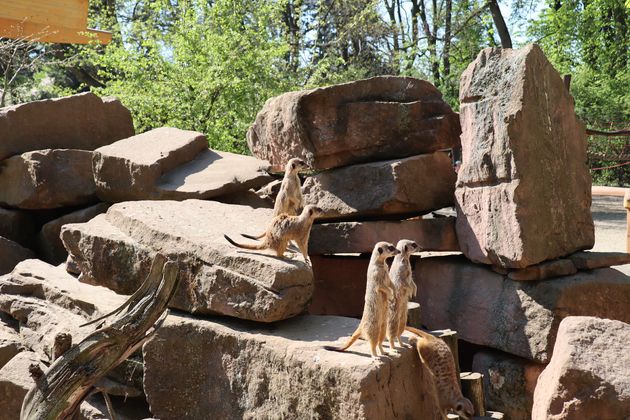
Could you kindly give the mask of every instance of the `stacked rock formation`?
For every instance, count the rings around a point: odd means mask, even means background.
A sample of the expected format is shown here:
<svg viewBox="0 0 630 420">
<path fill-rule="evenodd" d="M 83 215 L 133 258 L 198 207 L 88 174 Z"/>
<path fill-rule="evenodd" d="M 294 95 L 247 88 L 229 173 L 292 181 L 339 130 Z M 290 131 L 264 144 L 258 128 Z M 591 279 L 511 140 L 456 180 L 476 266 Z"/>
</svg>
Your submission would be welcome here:
<svg viewBox="0 0 630 420">
<path fill-rule="evenodd" d="M 316 286 L 309 312 L 360 317 L 365 289 L 365 274 L 369 258 L 358 255 L 371 253 L 374 243 L 385 240 L 394 243 L 403 238 L 414 240 L 424 248 L 443 251 L 458 251 L 454 229 L 454 219 L 423 219 L 422 215 L 454 204 L 453 195 L 456 176 L 451 159 L 444 150 L 459 148 L 459 119 L 432 84 L 418 79 L 386 76 L 306 91 L 287 93 L 267 101 L 247 134 L 248 145 L 255 156 L 269 161 L 273 168 L 282 168 L 291 157 L 302 157 L 316 173 L 305 180 L 303 186 L 305 204 L 313 204 L 322 208 L 326 213 L 312 231 L 309 252 L 312 256 Z M 344 281 L 340 282 L 337 270 L 344 270 Z"/>
<path fill-rule="evenodd" d="M 531 45 L 519 50 L 485 48 L 462 75 L 460 87 L 460 115 L 462 130 L 462 162 L 455 191 L 457 239 L 463 255 L 423 258 L 415 267 L 423 321 L 430 329 L 451 328 L 458 332 L 460 339 L 484 348 L 476 347 L 472 368 L 484 374 L 484 389 L 488 408 L 503 412 L 511 419 L 531 419 L 538 374 L 556 357 L 554 348 L 560 322 L 570 315 L 588 315 L 630 323 L 630 276 L 608 266 L 630 263 L 629 254 L 582 252 L 594 245 L 594 229 L 590 211 L 591 183 L 586 161 L 586 143 L 584 126 L 575 116 L 572 99 L 558 74 L 537 46 Z M 555 400 L 584 398 L 574 389 Z M 586 418 L 594 411 L 584 411 L 582 415 L 555 418 Z M 558 414 L 550 411 L 539 419 Z M 625 385 L 630 385 L 626 374 Z M 610 404 L 610 399 L 599 404 Z"/>
</svg>

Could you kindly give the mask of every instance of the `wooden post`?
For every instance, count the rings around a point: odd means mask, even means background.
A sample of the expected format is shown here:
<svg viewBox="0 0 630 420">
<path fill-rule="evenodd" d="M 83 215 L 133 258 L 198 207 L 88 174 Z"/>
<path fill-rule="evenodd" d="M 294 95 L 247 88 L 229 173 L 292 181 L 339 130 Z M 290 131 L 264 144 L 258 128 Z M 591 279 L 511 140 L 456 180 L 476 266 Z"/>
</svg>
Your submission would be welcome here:
<svg viewBox="0 0 630 420">
<path fill-rule="evenodd" d="M 476 417 L 477 416 L 484 416 L 486 415 L 484 399 L 483 384 L 483 376 L 481 373 L 473 372 L 462 372 L 460 375 L 460 379 L 462 391 L 462 394 L 471 401 L 474 407 Z"/>
<path fill-rule="evenodd" d="M 149 275 L 135 293 L 120 307 L 108 314 L 84 325 L 89 325 L 113 316 L 110 322 L 106 322 L 80 342 L 63 353 L 43 375 L 33 372 L 37 379 L 24 398 L 20 416 L 20 420 L 65 420 L 73 418 L 81 403 L 106 373 L 123 361 L 151 337 L 151 327 L 156 328 L 164 318 L 163 314 L 176 289 L 178 272 L 177 264 L 159 253 L 154 259 Z"/>
<path fill-rule="evenodd" d="M 419 303 L 415 302 L 407 302 L 407 315 L 408 313 L 407 321 L 407 325 L 416 328 L 421 329 L 421 308 Z"/>
<path fill-rule="evenodd" d="M 430 332 L 434 335 L 440 338 L 447 344 L 453 355 L 456 369 L 457 376 L 461 375 L 460 374 L 460 370 L 458 348 L 458 339 L 457 332 L 449 329 L 443 330 L 437 330 Z"/>
<path fill-rule="evenodd" d="M 627 213 L 627 218 L 626 235 L 627 237 L 626 252 L 630 253 L 630 189 L 627 189 L 625 194 L 624 196 L 624 200 L 623 204 L 626 209 Z"/>
</svg>

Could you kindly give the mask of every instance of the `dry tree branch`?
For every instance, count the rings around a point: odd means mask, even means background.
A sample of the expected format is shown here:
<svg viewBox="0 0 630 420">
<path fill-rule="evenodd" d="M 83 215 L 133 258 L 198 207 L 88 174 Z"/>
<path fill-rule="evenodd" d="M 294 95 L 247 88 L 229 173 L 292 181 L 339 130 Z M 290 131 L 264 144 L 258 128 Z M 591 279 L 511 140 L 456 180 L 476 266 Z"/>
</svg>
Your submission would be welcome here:
<svg viewBox="0 0 630 420">
<path fill-rule="evenodd" d="M 110 323 L 99 328 L 56 360 L 45 373 L 37 376 L 35 383 L 24 398 L 20 419 L 38 420 L 71 419 L 83 400 L 92 390 L 99 380 L 110 370 L 122 362 L 146 341 L 165 318 L 164 311 L 177 286 L 178 270 L 175 262 L 166 260 L 165 256 L 158 254 L 154 260 L 149 274 L 138 290 L 120 307 L 108 315 L 117 315 Z M 153 330 L 147 333 L 152 326 Z"/>
</svg>

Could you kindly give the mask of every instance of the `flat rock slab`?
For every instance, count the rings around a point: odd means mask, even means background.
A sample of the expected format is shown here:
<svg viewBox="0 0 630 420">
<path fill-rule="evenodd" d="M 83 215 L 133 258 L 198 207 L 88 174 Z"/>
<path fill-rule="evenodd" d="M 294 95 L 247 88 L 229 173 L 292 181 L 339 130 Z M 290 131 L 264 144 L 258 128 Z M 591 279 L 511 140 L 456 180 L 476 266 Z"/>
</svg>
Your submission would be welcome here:
<svg viewBox="0 0 630 420">
<path fill-rule="evenodd" d="M 269 251 L 252 251 L 233 247 L 223 238 L 224 233 L 236 239 L 240 232 L 263 232 L 273 212 L 269 209 L 260 209 L 200 200 L 179 201 L 147 201 L 118 203 L 109 208 L 106 214 L 98 216 L 87 223 L 64 225 L 61 235 L 64 245 L 82 272 L 79 280 L 120 290 L 122 286 L 134 291 L 148 272 L 153 255 L 158 251 L 176 258 L 181 264 L 179 289 L 171 302 L 172 307 L 195 313 L 215 313 L 264 322 L 270 322 L 295 316 L 304 310 L 311 298 L 313 290 L 313 276 L 310 267 L 299 257 L 287 253 L 286 258 L 279 258 Z M 131 282 L 128 273 L 136 273 Z"/>
<path fill-rule="evenodd" d="M 358 320 L 339 317 L 302 316 L 266 326 L 223 318 L 203 320 L 184 315 L 171 314 L 152 340 L 143 346 L 145 366 L 144 387 L 153 415 L 163 420 L 189 418 L 205 418 L 210 413 L 217 418 L 302 418 L 306 417 L 368 419 L 405 418 L 439 419 L 428 371 L 424 370 L 414 349 L 404 348 L 400 354 L 373 360 L 366 342 L 359 342 L 346 353 L 325 351 L 322 347 L 347 337 L 357 328 Z M 171 363 L 172 355 L 177 355 L 178 363 Z"/>
<path fill-rule="evenodd" d="M 96 189 L 92 172 L 92 151 L 64 149 L 46 149 L 33 151 L 14 156 L 3 161 L 0 167 L 0 204 L 25 209 L 49 209 L 86 204 L 96 201 Z"/>
<path fill-rule="evenodd" d="M 101 98 L 91 93 L 83 93 L 63 98 L 42 100 L 3 108 L 0 109 L 0 160 L 29 151 L 45 149 L 70 149 L 91 150 L 135 134 L 131 114 L 116 98 L 109 97 Z"/>
<path fill-rule="evenodd" d="M 26 212 L 21 210 L 0 208 L 0 236 L 13 241 L 17 242 L 22 245 L 27 247 L 31 245 L 36 231 L 35 223 L 33 217 Z"/>
<path fill-rule="evenodd" d="M 206 137 L 201 133 L 166 127 L 162 127 L 128 138 L 96 150 L 93 161 L 95 178 L 99 196 L 103 201 L 116 202 L 131 200 L 175 199 L 200 198 L 205 199 L 262 186 L 271 179 L 265 171 L 268 165 L 264 162 L 254 158 L 225 152 L 216 152 L 209 149 Z"/>
<path fill-rule="evenodd" d="M 157 183 L 157 188 L 164 199 L 182 200 L 187 199 L 208 199 L 236 193 L 245 192 L 251 188 L 258 188 L 269 182 L 272 178 L 266 171 L 269 167 L 268 163 L 252 157 L 226 152 L 216 151 L 205 149 L 191 161 L 163 175 Z"/>
<path fill-rule="evenodd" d="M 311 232 L 309 244 L 309 254 L 318 255 L 345 253 L 369 253 L 373 250 L 374 244 L 380 241 L 385 241 L 395 244 L 402 239 L 415 240 L 424 250 L 439 251 L 459 251 L 455 230 L 455 218 L 431 218 L 429 219 L 414 219 L 399 221 L 379 221 L 349 222 L 318 224 L 314 225 Z"/>
<path fill-rule="evenodd" d="M 0 236 L 0 275 L 8 273 L 21 261 L 34 257 L 34 253 L 29 249 L 23 247 L 17 243 Z"/>
<path fill-rule="evenodd" d="M 467 257 L 476 262 L 512 268 L 523 268 L 543 261 L 565 256 L 579 250 L 590 249 L 594 244 L 594 227 L 590 211 L 591 199 L 591 179 L 586 162 L 586 135 L 584 126 L 575 115 L 573 99 L 566 89 L 560 76 L 537 45 L 530 45 L 518 50 L 497 48 L 485 48 L 462 74 L 460 88 L 462 136 L 462 165 L 459 171 L 456 191 L 457 215 L 457 232 L 461 249 Z"/>
<path fill-rule="evenodd" d="M 68 255 L 64 247 L 60 237 L 61 227 L 66 224 L 86 222 L 98 215 L 107 211 L 109 204 L 105 203 L 101 203 L 69 213 L 53 220 L 43 225 L 36 239 L 38 254 L 42 259 L 51 264 L 57 265 L 65 261 Z"/>
<path fill-rule="evenodd" d="M 73 337 L 73 343 L 77 343 L 92 331 L 94 327 L 80 328 L 78 326 L 89 320 L 110 312 L 126 300 L 126 296 L 121 296 L 105 288 L 80 283 L 61 267 L 56 267 L 34 258 L 19 263 L 11 273 L 0 277 L 0 310 L 19 322 L 19 330 L 22 344 L 27 348 L 37 352 L 43 358 L 50 357 L 53 341 L 56 334 L 60 332 L 70 333 Z"/>
<path fill-rule="evenodd" d="M 553 355 L 549 364 L 539 377 L 535 391 L 532 416 L 532 420 L 555 419 L 619 419 L 626 418 L 630 412 L 630 354 L 627 347 L 630 342 L 630 324 L 608 319 L 578 316 L 565 318 L 560 324 Z"/>
<path fill-rule="evenodd" d="M 582 272 L 551 280 L 535 282 L 515 282 L 481 265 L 472 264 L 463 257 L 445 257 L 423 258 L 414 266 L 414 278 L 418 285 L 418 301 L 422 307 L 422 320 L 429 329 L 442 329 L 449 328 L 457 331 L 461 339 L 474 343 L 491 347 L 540 363 L 548 363 L 552 353 L 558 325 L 565 316 L 588 315 L 630 322 L 630 276 L 614 269 L 606 268 Z"/>
<path fill-rule="evenodd" d="M 583 270 L 630 264 L 630 253 L 618 252 L 579 252 L 569 255 L 568 257 L 578 269 Z"/>
<path fill-rule="evenodd" d="M 545 365 L 536 363 L 500 352 L 488 350 L 475 353 L 472 368 L 474 372 L 478 372 L 483 374 L 484 399 L 487 407 L 505 414 L 505 418 L 513 420 L 531 420 L 533 398 L 537 380 Z"/>
<path fill-rule="evenodd" d="M 400 158 L 454 147 L 459 144 L 460 127 L 458 118 L 447 103 L 443 101 L 441 93 L 429 82 L 409 77 L 382 76 L 318 89 L 286 93 L 268 100 L 247 133 L 248 146 L 254 155 L 271 163 L 274 170 L 281 172 L 289 159 L 296 157 L 302 157 L 312 169 L 319 170 L 378 160 Z"/>
<path fill-rule="evenodd" d="M 306 179 L 302 187 L 305 204 L 316 205 L 326 211 L 321 219 L 350 220 L 360 220 L 368 218 L 379 218 L 413 216 L 452 205 L 454 187 L 456 176 L 449 157 L 444 152 L 414 156 L 403 159 L 361 164 L 323 172 Z M 419 182 L 419 180 L 431 180 L 426 182 Z"/>
<path fill-rule="evenodd" d="M 557 259 L 559 260 L 548 261 L 530 266 L 524 269 L 514 270 L 509 272 L 508 276 L 511 280 L 522 281 L 537 281 L 575 274 L 578 270 L 571 259 Z"/>
</svg>

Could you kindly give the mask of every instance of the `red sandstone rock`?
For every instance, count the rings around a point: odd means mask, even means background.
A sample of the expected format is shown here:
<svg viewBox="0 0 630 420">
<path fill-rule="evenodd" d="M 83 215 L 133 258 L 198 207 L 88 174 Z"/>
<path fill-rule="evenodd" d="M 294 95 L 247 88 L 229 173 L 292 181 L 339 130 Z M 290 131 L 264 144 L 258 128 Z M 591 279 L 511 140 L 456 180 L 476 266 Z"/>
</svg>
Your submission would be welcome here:
<svg viewBox="0 0 630 420">
<path fill-rule="evenodd" d="M 290 158 L 302 157 L 312 169 L 319 170 L 372 161 L 399 158 L 451 148 L 459 144 L 460 127 L 457 116 L 443 99 L 441 93 L 427 81 L 406 77 L 382 76 L 333 86 L 297 92 L 290 92 L 268 100 L 247 133 L 248 146 L 254 155 L 270 162 L 274 170 L 281 171 Z"/>
<path fill-rule="evenodd" d="M 630 342 L 630 324 L 618 321 L 588 317 L 567 317 L 560 323 L 553 354 L 549 364 L 539 377 L 535 391 L 532 415 L 532 420 L 591 419 L 624 419 L 630 412 L 630 354 L 627 347 Z"/>
<path fill-rule="evenodd" d="M 357 220 L 413 216 L 452 205 L 454 186 L 456 176 L 449 157 L 443 152 L 421 155 L 402 159 L 354 165 L 320 173 L 306 179 L 303 185 L 304 204 L 313 204 L 323 209 L 325 213 L 320 219 Z M 418 180 L 430 180 L 430 182 L 422 182 Z"/>
<path fill-rule="evenodd" d="M 23 247 L 17 243 L 0 236 L 0 275 L 10 272 L 19 262 L 33 257 L 34 255 L 31 250 Z"/>
<path fill-rule="evenodd" d="M 630 322 L 630 276 L 614 269 L 606 268 L 580 272 L 576 274 L 543 281 L 527 282 L 517 282 L 494 272 L 488 267 L 472 263 L 463 257 L 426 257 L 415 263 L 414 278 L 418 287 L 418 301 L 422 307 L 422 321 L 430 330 L 451 328 L 457 331 L 460 338 L 466 341 L 498 349 L 536 362 L 547 363 L 551 356 L 559 322 L 566 316 L 579 315 L 596 316 Z"/>
<path fill-rule="evenodd" d="M 130 112 L 116 98 L 101 98 L 89 92 L 67 97 L 37 101 L 8 107 L 0 109 L 0 160 L 26 152 L 44 149 L 69 149 L 92 150 L 134 134 L 133 124 Z"/>
<path fill-rule="evenodd" d="M 547 60 L 538 45 L 530 45 L 518 50 L 495 48 L 484 49 L 462 75 L 460 87 L 463 163 L 458 173 L 456 193 L 458 237 L 463 253 L 472 261 L 512 268 L 521 268 L 592 247 L 594 243 L 594 227 L 590 211 L 591 197 L 591 179 L 586 163 L 586 136 L 584 126 L 575 116 L 573 100 L 558 73 Z"/>
<path fill-rule="evenodd" d="M 25 209 L 49 209 L 93 203 L 96 199 L 96 189 L 92 169 L 92 152 L 83 150 L 59 149 L 47 149 L 23 153 L 4 160 L 0 166 L 0 203 L 13 207 Z"/>
</svg>

